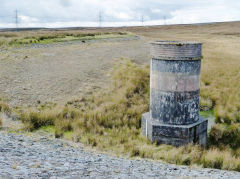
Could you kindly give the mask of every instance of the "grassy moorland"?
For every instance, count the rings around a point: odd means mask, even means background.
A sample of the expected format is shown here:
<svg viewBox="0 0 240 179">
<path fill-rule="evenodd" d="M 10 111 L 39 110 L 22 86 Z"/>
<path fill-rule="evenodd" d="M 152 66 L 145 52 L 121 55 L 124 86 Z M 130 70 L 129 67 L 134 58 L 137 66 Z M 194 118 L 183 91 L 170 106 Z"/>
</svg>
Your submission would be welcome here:
<svg viewBox="0 0 240 179">
<path fill-rule="evenodd" d="M 216 123 L 212 128 L 208 136 L 208 144 L 207 148 L 191 145 L 177 148 L 172 146 L 151 144 L 145 137 L 140 134 L 140 124 L 141 114 L 149 110 L 149 66 L 144 66 L 138 65 L 128 60 L 122 60 L 112 72 L 113 82 L 112 87 L 107 90 L 84 96 L 68 102 L 64 106 L 55 104 L 43 105 L 39 104 L 37 107 L 18 109 L 16 111 L 25 125 L 26 129 L 33 131 L 48 126 L 52 126 L 50 131 L 54 131 L 56 137 L 63 137 L 92 146 L 102 151 L 112 152 L 117 155 L 124 155 L 132 157 L 138 157 L 161 160 L 171 163 L 215 168 L 240 171 L 240 132 L 239 128 L 240 122 L 240 85 L 239 81 L 240 77 L 240 62 L 239 57 L 240 37 L 239 33 L 240 23 L 235 21 L 234 23 L 225 23 L 202 25 L 189 25 L 175 26 L 153 27 L 144 27 L 124 28 L 124 30 L 140 35 L 149 40 L 163 39 L 174 40 L 196 40 L 204 42 L 201 78 L 201 92 L 200 107 L 202 111 L 208 111 L 202 113 L 206 115 L 213 112 L 216 119 Z"/>
<path fill-rule="evenodd" d="M 192 145 L 177 148 L 172 146 L 162 145 L 158 146 L 149 142 L 145 137 L 141 135 L 140 124 L 141 114 L 148 111 L 149 103 L 149 66 L 139 66 L 128 60 L 123 60 L 112 72 L 114 82 L 111 90 L 103 92 L 103 91 L 67 102 L 65 106 L 51 105 L 40 105 L 36 108 L 28 109 L 24 109 L 20 114 L 21 120 L 25 123 L 26 129 L 33 131 L 44 126 L 54 126 L 55 137 L 63 137 L 95 147 L 102 151 L 106 151 L 120 155 L 126 155 L 132 157 L 139 157 L 166 161 L 171 163 L 189 165 L 197 165 L 205 167 L 210 167 L 223 169 L 240 171 L 240 157 L 238 147 L 230 145 L 239 141 L 232 141 L 236 139 L 228 138 L 224 135 L 237 135 L 235 129 L 227 130 L 223 130 L 222 134 L 217 133 L 214 126 L 209 135 L 209 144 L 207 149 Z M 220 146 L 220 143 L 214 143 L 220 138 L 224 138 L 226 143 Z"/>
</svg>

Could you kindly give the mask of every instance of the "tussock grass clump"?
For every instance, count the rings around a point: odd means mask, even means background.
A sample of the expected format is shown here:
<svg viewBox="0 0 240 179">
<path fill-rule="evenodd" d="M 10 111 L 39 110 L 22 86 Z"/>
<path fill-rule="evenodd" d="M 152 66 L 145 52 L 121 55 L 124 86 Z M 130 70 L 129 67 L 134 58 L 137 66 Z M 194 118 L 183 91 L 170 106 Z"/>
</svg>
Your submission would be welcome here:
<svg viewBox="0 0 240 179">
<path fill-rule="evenodd" d="M 10 106 L 9 105 L 5 103 L 0 100 L 0 112 L 3 112 L 7 114 L 10 114 L 12 110 Z"/>
<path fill-rule="evenodd" d="M 4 46 L 5 44 L 6 46 L 6 42 L 4 40 L 0 40 L 0 47 Z"/>
<path fill-rule="evenodd" d="M 79 114 L 73 110 L 68 109 L 67 107 L 61 106 L 52 106 L 54 107 L 48 106 L 50 107 L 43 107 L 35 109 L 33 108 L 28 109 L 24 110 L 20 113 L 20 118 L 23 122 L 25 125 L 26 129 L 32 131 L 44 126 L 54 125 L 59 129 L 63 130 L 63 132 L 71 130 L 72 128 L 70 124 L 76 117 Z"/>
<path fill-rule="evenodd" d="M 57 119 L 58 115 L 59 115 L 57 110 L 53 109 L 55 110 L 50 109 L 46 110 L 38 111 L 34 109 L 28 109 L 28 110 L 21 113 L 20 116 L 21 120 L 26 124 L 27 129 L 31 130 L 29 131 L 34 131 L 32 130 L 37 129 L 43 126 L 54 125 L 54 121 Z"/>
<path fill-rule="evenodd" d="M 228 170 L 233 170 L 240 171 L 240 158 L 236 157 L 232 155 L 231 156 L 231 151 L 227 150 L 223 151 L 218 150 L 220 149 L 213 148 L 209 150 L 208 150 L 203 157 L 202 156 L 201 162 L 203 166 L 203 167 L 208 168 L 214 168 Z"/>
<path fill-rule="evenodd" d="M 218 147 L 224 146 L 228 146 L 234 149 L 239 148 L 240 146 L 240 131 L 239 124 L 233 124 L 229 125 L 223 124 L 217 124 L 213 126 L 209 134 L 209 142 L 213 145 L 220 146 Z"/>
<path fill-rule="evenodd" d="M 12 109 L 7 103 L 3 102 L 1 98 L 0 99 L 0 127 L 1 127 L 3 123 L 3 119 L 2 118 L 1 113 L 5 113 L 6 115 L 10 115 L 12 113 Z"/>
</svg>

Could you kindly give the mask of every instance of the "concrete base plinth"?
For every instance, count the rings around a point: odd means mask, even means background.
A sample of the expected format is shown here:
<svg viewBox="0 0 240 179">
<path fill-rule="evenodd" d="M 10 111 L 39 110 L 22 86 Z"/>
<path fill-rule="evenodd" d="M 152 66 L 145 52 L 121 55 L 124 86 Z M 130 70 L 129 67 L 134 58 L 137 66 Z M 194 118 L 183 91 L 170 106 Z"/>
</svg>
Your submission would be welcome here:
<svg viewBox="0 0 240 179">
<path fill-rule="evenodd" d="M 149 112 L 142 115 L 142 133 L 148 137 L 152 142 L 155 142 L 159 144 L 167 144 L 177 146 L 188 145 L 186 144 L 192 143 L 199 144 L 205 146 L 207 142 L 207 130 L 208 120 L 200 116 L 199 115 L 199 120 L 195 123 L 187 125 L 175 125 L 163 124 L 151 119 L 150 117 L 150 113 Z"/>
</svg>

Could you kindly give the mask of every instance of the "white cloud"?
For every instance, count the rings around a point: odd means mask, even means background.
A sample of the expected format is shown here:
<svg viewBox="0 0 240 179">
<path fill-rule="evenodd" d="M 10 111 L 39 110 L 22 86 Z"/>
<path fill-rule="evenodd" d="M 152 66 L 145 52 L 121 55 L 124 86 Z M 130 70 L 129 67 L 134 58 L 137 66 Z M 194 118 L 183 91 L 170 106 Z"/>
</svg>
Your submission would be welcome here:
<svg viewBox="0 0 240 179">
<path fill-rule="evenodd" d="M 33 17 L 26 16 L 22 15 L 20 15 L 19 18 L 22 23 L 26 24 L 27 23 L 38 22 L 38 19 Z"/>
<path fill-rule="evenodd" d="M 99 13 L 101 10 L 104 22 L 103 26 L 141 25 L 141 18 L 143 15 L 146 25 L 155 25 L 164 23 L 164 17 L 166 17 L 166 22 L 169 24 L 178 23 L 199 23 L 206 22 L 225 21 L 240 20 L 240 2 L 232 0 L 167 0 L 169 1 L 163 0 L 43 0 L 39 1 L 29 0 L 0 0 L 0 27 L 14 27 L 14 12 L 17 8 L 19 12 L 19 26 L 24 27 L 31 27 L 35 26 L 42 27 L 55 27 L 78 26 L 98 26 L 98 19 Z"/>
<path fill-rule="evenodd" d="M 156 8 L 151 9 L 151 12 L 154 13 L 161 13 L 162 11 L 163 10 Z"/>
<path fill-rule="evenodd" d="M 232 21 L 238 20 L 240 19 L 240 15 L 239 10 L 234 8 L 235 7 L 228 7 L 223 5 L 219 5 L 217 6 L 199 7 L 189 8 L 178 10 L 171 12 L 173 18 L 169 19 L 169 22 L 172 23 L 179 23 L 183 21 L 186 23 L 198 23 L 213 22 Z"/>
</svg>

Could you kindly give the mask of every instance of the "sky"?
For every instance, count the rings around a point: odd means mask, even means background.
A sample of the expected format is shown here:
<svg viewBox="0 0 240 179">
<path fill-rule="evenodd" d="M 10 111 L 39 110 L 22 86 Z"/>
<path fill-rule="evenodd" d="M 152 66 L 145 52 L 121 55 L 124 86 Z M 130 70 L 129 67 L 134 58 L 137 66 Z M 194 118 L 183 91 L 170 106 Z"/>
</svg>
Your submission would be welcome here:
<svg viewBox="0 0 240 179">
<path fill-rule="evenodd" d="M 16 27 L 16 15 L 18 22 L 18 27 L 46 27 L 50 28 L 59 27 L 77 27 L 86 26 L 90 27 L 99 26 L 127 26 L 150 25 L 177 24 L 202 23 L 212 22 L 233 21 L 240 20 L 240 1 L 234 0 L 0 0 L 0 28 Z M 99 23 L 99 19 L 101 19 L 101 24 Z"/>
</svg>

